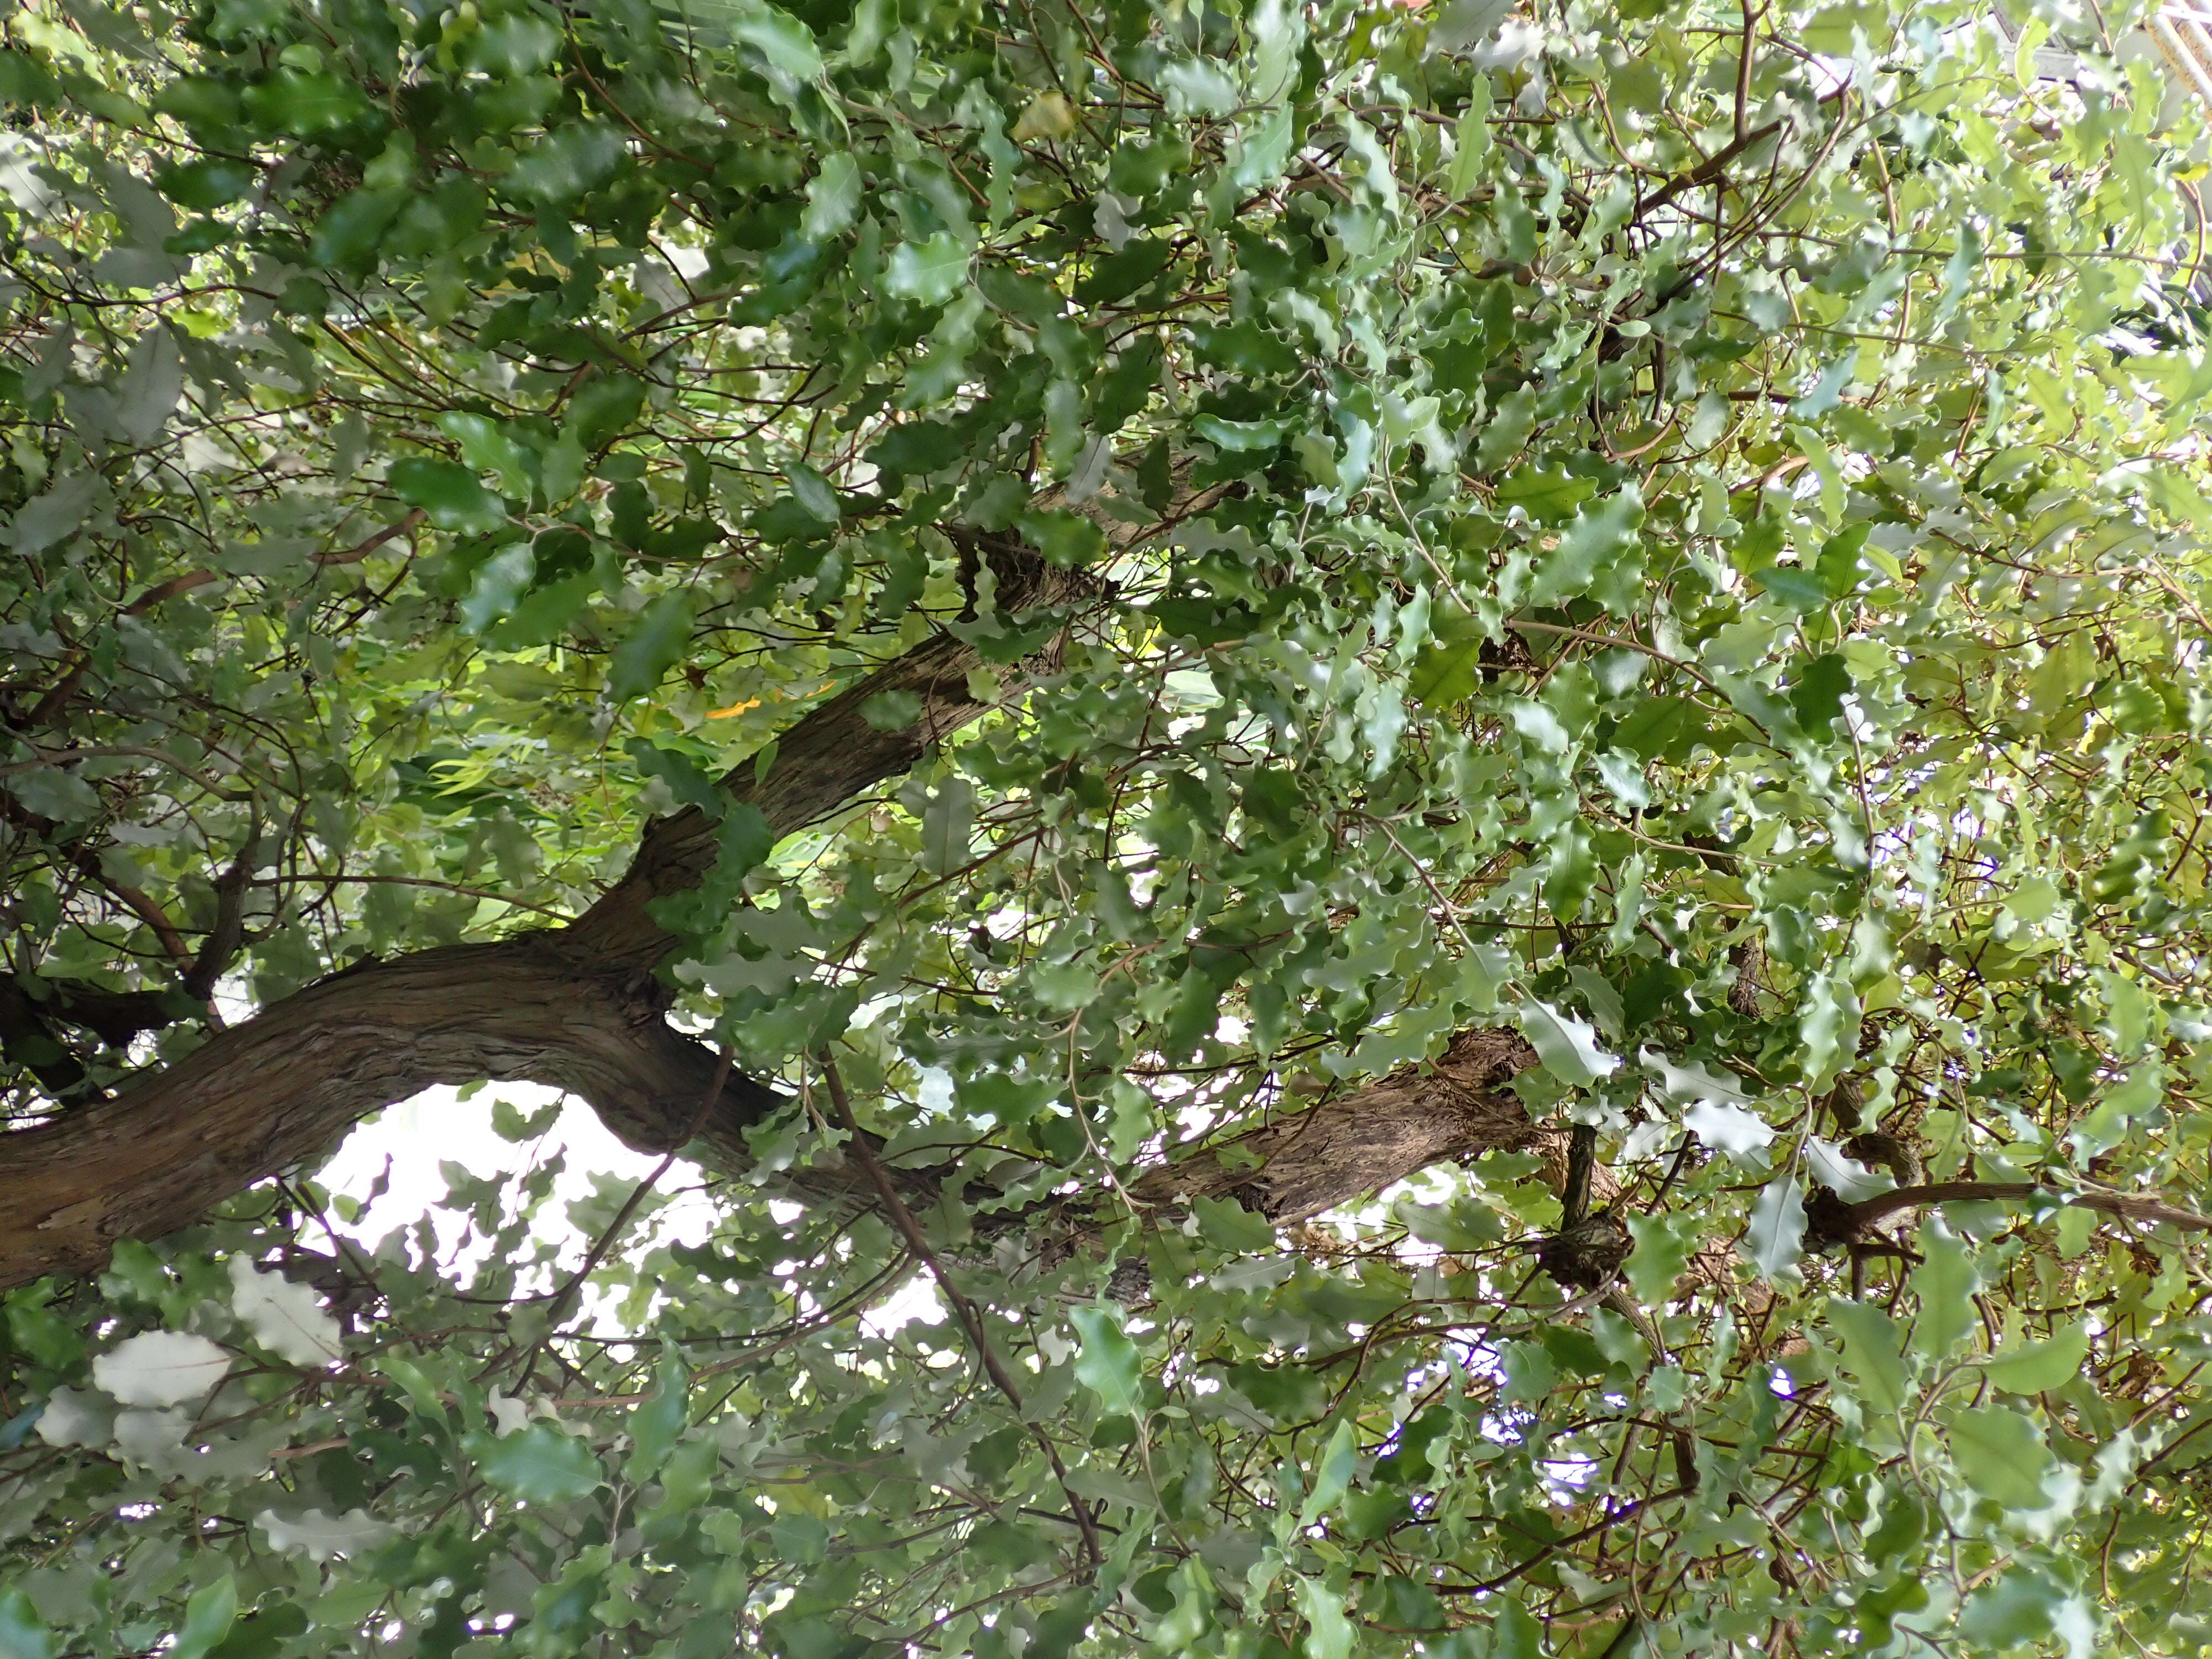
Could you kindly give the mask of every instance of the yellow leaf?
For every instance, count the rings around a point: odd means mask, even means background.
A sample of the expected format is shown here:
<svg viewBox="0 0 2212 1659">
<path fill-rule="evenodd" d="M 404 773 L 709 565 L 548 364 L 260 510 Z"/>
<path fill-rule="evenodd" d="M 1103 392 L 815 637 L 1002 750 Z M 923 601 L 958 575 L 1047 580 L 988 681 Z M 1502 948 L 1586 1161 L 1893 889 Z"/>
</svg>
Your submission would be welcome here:
<svg viewBox="0 0 2212 1659">
<path fill-rule="evenodd" d="M 1044 92 L 1034 98 L 1018 118 L 1012 135 L 1018 141 L 1064 137 L 1074 130 L 1076 124 L 1073 112 L 1066 98 L 1058 92 Z"/>
<path fill-rule="evenodd" d="M 723 708 L 708 712 L 706 719 L 719 720 L 733 718 L 761 705 L 761 699 L 755 698 L 743 701 Z"/>
</svg>

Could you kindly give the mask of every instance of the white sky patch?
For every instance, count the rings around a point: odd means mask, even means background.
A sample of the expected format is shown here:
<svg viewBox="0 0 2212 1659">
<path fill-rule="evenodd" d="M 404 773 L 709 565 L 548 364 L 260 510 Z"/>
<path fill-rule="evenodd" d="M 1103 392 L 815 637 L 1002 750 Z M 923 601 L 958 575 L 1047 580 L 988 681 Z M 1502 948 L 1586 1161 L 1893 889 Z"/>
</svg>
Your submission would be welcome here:
<svg viewBox="0 0 2212 1659">
<path fill-rule="evenodd" d="M 565 1166 L 554 1182 L 553 1199 L 539 1212 L 536 1237 L 557 1245 L 558 1259 L 572 1269 L 592 1242 L 568 1217 L 568 1204 L 592 1194 L 595 1173 L 635 1182 L 650 1176 L 660 1159 L 628 1148 L 609 1133 L 589 1108 L 570 1098 L 544 1134 L 518 1146 L 496 1134 L 490 1121 L 493 1101 L 504 1098 L 527 1116 L 556 1098 L 558 1091 L 526 1083 L 488 1087 L 464 1103 L 452 1088 L 436 1087 L 395 1105 L 353 1130 L 317 1178 L 332 1192 L 365 1200 L 390 1158 L 390 1187 L 353 1224 L 331 1218 L 337 1231 L 369 1249 L 396 1229 L 411 1227 L 426 1215 L 432 1219 L 445 1253 L 461 1235 L 465 1218 L 439 1203 L 447 1190 L 439 1166 L 443 1160 L 460 1164 L 477 1177 L 522 1174 L 556 1152 L 565 1154 Z M 660 1179 L 657 1191 L 680 1194 L 654 1215 L 654 1225 L 661 1242 L 700 1244 L 711 1235 L 718 1217 L 710 1196 L 696 1189 L 705 1178 L 697 1166 L 679 1158 Z M 465 1274 L 481 1261 L 481 1244 L 456 1266 Z"/>
<path fill-rule="evenodd" d="M 594 1175 L 634 1182 L 648 1176 L 659 1160 L 625 1146 L 609 1133 L 586 1105 L 569 1098 L 543 1136 L 519 1145 L 504 1139 L 491 1127 L 491 1104 L 502 1098 L 528 1116 L 556 1099 L 556 1091 L 519 1083 L 487 1088 L 464 1103 L 451 1088 L 436 1088 L 398 1103 L 354 1130 L 317 1178 L 331 1192 L 365 1200 L 390 1158 L 390 1185 L 351 1224 L 331 1217 L 336 1230 L 368 1250 L 392 1232 L 429 1217 L 440 1239 L 442 1266 L 465 1278 L 480 1266 L 484 1248 L 479 1240 L 454 1256 L 465 1218 L 440 1203 L 447 1189 L 438 1166 L 442 1160 L 461 1164 L 475 1176 L 521 1175 L 557 1152 L 566 1157 L 550 1200 L 540 1210 L 534 1237 L 555 1243 L 562 1272 L 573 1271 L 593 1240 L 569 1220 L 568 1204 L 593 1192 Z M 710 1237 L 720 1218 L 714 1198 L 697 1188 L 706 1178 L 697 1166 L 679 1159 L 661 1178 L 658 1190 L 679 1195 L 654 1215 L 652 1224 L 660 1243 L 702 1243 Z M 919 1273 L 862 1316 L 861 1325 L 873 1338 L 886 1339 L 909 1324 L 940 1325 L 947 1312 L 928 1276 Z M 770 1200 L 770 1212 L 787 1226 L 802 1212 L 798 1204 Z M 939 1073 L 949 1103 L 951 1078 Z"/>
<path fill-rule="evenodd" d="M 887 1338 L 909 1323 L 941 1324 L 947 1314 L 933 1281 L 923 1273 L 910 1278 L 889 1297 L 861 1315 L 860 1324 L 872 1336 Z"/>
</svg>

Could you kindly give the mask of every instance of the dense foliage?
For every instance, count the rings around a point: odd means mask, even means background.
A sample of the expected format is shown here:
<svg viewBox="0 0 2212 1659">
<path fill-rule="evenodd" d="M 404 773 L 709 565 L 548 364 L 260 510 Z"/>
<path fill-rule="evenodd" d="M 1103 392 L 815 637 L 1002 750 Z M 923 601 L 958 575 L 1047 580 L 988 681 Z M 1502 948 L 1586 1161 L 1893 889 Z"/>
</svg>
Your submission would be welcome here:
<svg viewBox="0 0 2212 1659">
<path fill-rule="evenodd" d="M 21 1149 L 62 1146 L 101 1180 L 103 1237 L 133 1231 L 125 1109 L 155 1086 L 188 1133 L 244 1031 L 301 1007 L 300 1066 L 380 964 L 472 940 L 557 952 L 669 814 L 711 826 L 702 875 L 659 884 L 623 991 L 721 1056 L 704 1099 L 663 1102 L 659 1147 L 691 1144 L 732 1075 L 778 1091 L 709 1149 L 709 1242 L 670 1237 L 664 1188 L 608 1185 L 550 1228 L 553 1164 L 513 1181 L 448 1164 L 453 1229 L 349 1243 L 314 1165 L 226 1127 L 183 1162 L 237 1176 L 204 1219 L 6 1291 L 0 1322 L 0 1656 L 493 1655 L 1437 1656 L 2189 1654 L 2212 1642 L 2201 1540 L 2212 1323 L 2193 1208 L 2212 1175 L 2208 495 L 2195 132 L 2124 1 L 1997 26 L 1974 5 L 1312 0 L 690 0 L 17 2 L 0 21 L 0 537 L 1 1204 L 27 1240 L 55 1236 Z M 561 1019 L 434 1067 L 448 1082 L 540 1073 L 571 1032 Z M 917 1281 L 935 1287 L 937 1322 L 865 1317 Z M 544 1122 L 479 1098 L 518 1143 Z"/>
</svg>

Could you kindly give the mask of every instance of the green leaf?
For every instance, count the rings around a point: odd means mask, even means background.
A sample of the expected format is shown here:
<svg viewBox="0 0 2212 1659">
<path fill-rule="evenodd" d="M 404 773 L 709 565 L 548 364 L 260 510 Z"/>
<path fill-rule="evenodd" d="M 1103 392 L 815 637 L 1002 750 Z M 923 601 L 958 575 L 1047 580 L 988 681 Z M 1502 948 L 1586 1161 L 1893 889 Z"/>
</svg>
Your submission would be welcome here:
<svg viewBox="0 0 2212 1659">
<path fill-rule="evenodd" d="M 249 161 L 221 157 L 207 157 L 158 169 L 154 175 L 157 188 L 171 200 L 196 211 L 210 212 L 245 196 L 261 176 L 259 169 Z"/>
<path fill-rule="evenodd" d="M 1108 546 L 1104 530 L 1086 517 L 1064 509 L 1034 509 L 1022 514 L 1016 522 L 1022 533 L 1052 564 L 1077 569 L 1095 563 L 1103 557 Z"/>
<path fill-rule="evenodd" d="M 894 250 L 884 269 L 884 287 L 890 295 L 927 305 L 942 304 L 966 285 L 969 252 L 965 244 L 950 232 L 943 232 L 919 243 L 902 243 Z"/>
<path fill-rule="evenodd" d="M 1976 1323 L 1972 1297 L 1980 1284 L 1972 1260 L 1964 1243 L 1950 1232 L 1938 1216 L 1930 1215 L 1921 1226 L 1918 1243 L 1923 1260 L 1911 1276 L 1912 1288 L 1921 1304 L 1914 1328 L 1912 1341 L 1916 1352 L 1937 1358 L 1948 1352 Z"/>
<path fill-rule="evenodd" d="M 380 190 L 364 188 L 351 192 L 334 204 L 318 224 L 310 243 L 309 255 L 316 265 L 342 272 L 364 272 L 372 267 L 375 252 L 382 237 L 409 199 L 405 191 L 395 189 Z"/>
<path fill-rule="evenodd" d="M 912 726 L 921 715 L 924 704 L 921 694 L 902 688 L 880 692 L 862 703 L 860 712 L 865 721 L 877 730 L 890 732 L 904 730 Z"/>
<path fill-rule="evenodd" d="M 226 1573 L 192 1593 L 186 1601 L 185 1619 L 167 1651 L 172 1659 L 203 1659 L 230 1633 L 238 1616 L 239 1604 L 234 1575 Z"/>
<path fill-rule="evenodd" d="M 2090 1348 L 2090 1335 L 2085 1321 L 2065 1326 L 2048 1340 L 2010 1346 L 1994 1353 L 1983 1362 L 1983 1372 L 1995 1387 L 2014 1395 L 2035 1395 L 2057 1389 L 2077 1376 Z"/>
<path fill-rule="evenodd" d="M 618 705 L 652 691 L 684 656 L 690 644 L 693 621 L 692 599 L 688 590 L 666 592 L 649 603 L 613 652 L 607 685 L 608 696 Z"/>
<path fill-rule="evenodd" d="M 624 1479 L 635 1486 L 653 1476 L 666 1460 L 689 1424 L 689 1370 L 678 1357 L 672 1355 L 664 1359 L 656 1371 L 656 1388 L 651 1395 L 632 1409 L 627 1426 L 633 1444 L 624 1468 Z"/>
<path fill-rule="evenodd" d="M 0 1659 L 54 1659 L 56 1646 L 54 1638 L 40 1618 L 27 1595 L 21 1589 L 0 1590 Z"/>
<path fill-rule="evenodd" d="M 1671 1298 L 1674 1286 L 1686 1270 L 1703 1235 L 1694 1218 L 1663 1212 L 1650 1214 L 1633 1214 L 1626 1218 L 1633 1247 L 1624 1270 L 1638 1300 L 1647 1307 L 1659 1307 Z"/>
<path fill-rule="evenodd" d="M 1536 396 L 1534 386 L 1523 386 L 1503 397 L 1495 405 L 1489 420 L 1481 429 L 1477 454 L 1478 465 L 1485 471 L 1494 471 L 1520 457 L 1535 422 Z"/>
<path fill-rule="evenodd" d="M 1814 975 L 1802 993 L 1800 1026 L 1802 1046 L 1801 1061 L 1808 1091 L 1816 1094 L 1826 1091 L 1856 1053 L 1861 1015 L 1859 1001 L 1848 982 L 1832 974 Z"/>
<path fill-rule="evenodd" d="M 1489 1659 L 1546 1659 L 1540 1626 L 1519 1601 L 1500 1597 L 1491 1621 Z"/>
<path fill-rule="evenodd" d="M 1632 483 L 1595 507 L 1581 508 L 1553 550 L 1538 563 L 1529 588 L 1530 603 L 1552 606 L 1583 593 L 1592 594 L 1609 611 L 1624 612 L 1632 602 L 1640 569 L 1640 541 L 1636 532 L 1645 515 L 1640 494 Z"/>
<path fill-rule="evenodd" d="M 808 206 L 801 224 L 801 234 L 810 241 L 823 242 L 843 233 L 855 222 L 861 198 L 862 180 L 858 161 L 851 153 L 839 152 L 824 158 L 817 176 L 805 186 Z"/>
<path fill-rule="evenodd" d="M 817 523 L 827 528 L 837 526 L 843 514 L 836 490 L 826 477 L 812 467 L 795 462 L 786 468 L 785 477 L 795 503 Z"/>
<path fill-rule="evenodd" d="M 1221 1249 L 1239 1253 L 1271 1250 L 1276 1244 L 1275 1227 L 1268 1218 L 1232 1199 L 1201 1199 L 1192 1200 L 1192 1210 L 1199 1223 L 1200 1234 L 1207 1243 Z"/>
<path fill-rule="evenodd" d="M 1796 1265 L 1802 1255 L 1806 1218 L 1802 1194 L 1794 1176 L 1785 1170 L 1762 1189 L 1753 1208 L 1747 1229 L 1739 1246 L 1740 1254 L 1770 1283 L 1795 1283 L 1799 1276 Z"/>
<path fill-rule="evenodd" d="M 760 810 L 749 801 L 726 803 L 717 839 L 719 852 L 715 872 L 719 879 L 732 884 L 769 860 L 777 840 L 773 828 Z"/>
<path fill-rule="evenodd" d="M 458 607 L 465 630 L 479 635 L 509 616 L 530 587 L 535 576 L 537 559 L 530 542 L 516 542 L 501 550 L 477 568 L 469 592 Z"/>
<path fill-rule="evenodd" d="M 1340 1419 L 1316 1468 L 1312 1487 L 1301 1513 L 1300 1525 L 1310 1526 L 1322 1516 L 1333 1512 L 1342 1502 L 1348 1490 L 1357 1460 L 1357 1439 L 1349 1419 Z"/>
<path fill-rule="evenodd" d="M 240 103 L 246 118 L 265 131 L 283 132 L 308 137 L 347 125 L 368 113 L 368 104 L 359 89 L 351 82 L 325 73 L 305 73 L 291 69 L 280 69 L 268 79 L 245 89 Z"/>
<path fill-rule="evenodd" d="M 124 1406 L 167 1407 L 204 1400 L 228 1375 L 234 1357 L 218 1344 L 196 1333 L 156 1330 L 132 1334 L 93 1362 L 93 1378 L 101 1389 Z"/>
<path fill-rule="evenodd" d="M 605 1472 L 588 1445 L 542 1420 L 495 1439 L 477 1436 L 474 1448 L 478 1468 L 485 1480 L 501 1491 L 526 1502 L 545 1504 L 569 1501 L 585 1497 L 601 1485 Z"/>
<path fill-rule="evenodd" d="M 343 1333 L 338 1320 L 324 1309 L 313 1288 L 293 1282 L 280 1273 L 258 1271 L 246 1255 L 232 1255 L 228 1265 L 232 1288 L 231 1304 L 233 1311 L 247 1328 L 257 1345 L 297 1367 L 323 1369 L 343 1358 Z"/>
<path fill-rule="evenodd" d="M 1805 393 L 1790 406 L 1790 413 L 1799 419 L 1815 418 L 1834 409 L 1856 377 L 1858 358 L 1857 347 L 1846 349 L 1837 360 L 1825 368 Z"/>
<path fill-rule="evenodd" d="M 932 791 L 922 815 L 921 866 L 930 874 L 943 877 L 964 866 L 970 857 L 969 844 L 973 820 L 974 789 L 964 779 L 954 775 Z"/>
<path fill-rule="evenodd" d="M 499 529 L 508 522 L 504 501 L 483 485 L 473 470 L 461 464 L 411 456 L 392 465 L 386 480 L 403 500 L 423 511 L 435 527 L 459 534 L 482 535 Z"/>
<path fill-rule="evenodd" d="M 18 509 L 11 524 L 11 540 L 15 551 L 27 556 L 52 546 L 78 528 L 99 497 L 100 480 L 96 473 L 78 471 L 61 477 Z"/>
<path fill-rule="evenodd" d="M 1901 1333 L 1895 1319 L 1866 1304 L 1847 1298 L 1832 1298 L 1826 1306 L 1826 1320 L 1842 1338 L 1845 1368 L 1858 1382 L 1863 1398 L 1879 1413 L 1893 1413 L 1900 1410 L 1909 1397 L 1911 1373 L 1901 1355 Z"/>
<path fill-rule="evenodd" d="M 1074 1367 L 1078 1381 L 1097 1395 L 1107 1412 L 1133 1417 L 1142 1414 L 1141 1353 L 1122 1328 L 1119 1310 L 1109 1305 L 1074 1308 L 1069 1316 L 1079 1334 L 1081 1346 Z"/>
<path fill-rule="evenodd" d="M 32 109 L 56 103 L 62 95 L 61 87 L 49 70 L 31 53 L 9 49 L 0 50 L 0 103 Z"/>
<path fill-rule="evenodd" d="M 516 79 L 535 74 L 552 63 L 559 52 L 562 39 L 559 29 L 548 19 L 527 14 L 511 14 L 488 18 L 466 41 L 464 56 L 470 66 L 496 77 Z"/>
<path fill-rule="evenodd" d="M 1489 118 L 1492 109 L 1491 87 L 1487 76 L 1475 76 L 1468 106 L 1454 130 L 1455 148 L 1447 176 L 1447 187 L 1455 198 L 1463 198 L 1472 192 L 1483 176 L 1484 164 L 1491 148 Z"/>
<path fill-rule="evenodd" d="M 1948 1426 L 1954 1461 L 1966 1481 L 1980 1492 L 2012 1510 L 2037 1510 L 2050 1502 L 2045 1481 L 2057 1468 L 2038 1426 L 2027 1416 L 2002 1405 L 1960 1410 Z"/>
<path fill-rule="evenodd" d="M 1407 685 L 1410 695 L 1425 708 L 1437 711 L 1455 707 L 1474 695 L 1479 686 L 1481 667 L 1480 653 L 1488 636 L 1474 618 L 1455 614 L 1435 619 L 1430 626 L 1434 642 L 1422 647 L 1414 659 Z"/>
<path fill-rule="evenodd" d="M 30 765 L 8 779 L 8 790 L 18 804 L 40 817 L 63 824 L 87 823 L 96 820 L 104 811 L 100 793 L 76 774 L 56 766 Z"/>
<path fill-rule="evenodd" d="M 595 449 L 629 427 L 641 414 L 647 397 L 644 384 L 626 374 L 601 374 L 587 380 L 569 404 L 563 431 L 584 450 Z M 550 479 L 547 486 L 549 496 L 556 494 Z"/>
<path fill-rule="evenodd" d="M 1573 1086 L 1589 1087 L 1612 1075 L 1621 1065 L 1618 1057 L 1605 1051 L 1598 1042 L 1596 1030 L 1586 1022 L 1540 1000 L 1524 1000 L 1515 1011 L 1519 1023 L 1546 1069 L 1561 1080 Z"/>
<path fill-rule="evenodd" d="M 1809 659 L 1798 671 L 1788 698 L 1802 727 L 1816 737 L 1826 736 L 1830 722 L 1842 714 L 1844 698 L 1853 691 L 1853 682 L 1843 657 L 1832 652 Z"/>
<path fill-rule="evenodd" d="M 811 30 L 798 17 L 763 0 L 706 0 L 706 12 L 725 23 L 733 38 L 757 50 L 769 71 L 787 88 L 821 79 L 825 67 L 817 44 Z"/>
<path fill-rule="evenodd" d="M 506 175 L 507 191 L 523 199 L 551 206 L 569 203 L 611 180 L 623 159 L 626 147 L 622 134 L 612 126 L 592 122 L 568 122 L 556 126 L 521 156 Z"/>
<path fill-rule="evenodd" d="M 507 426 L 480 415 L 461 411 L 447 411 L 437 417 L 440 428 L 459 444 L 465 464 L 478 471 L 498 474 L 503 495 L 527 501 L 535 487 L 530 457 Z"/>
<path fill-rule="evenodd" d="M 1092 307 L 1117 304 L 1148 285 L 1164 270 L 1174 253 L 1170 244 L 1156 239 L 1142 238 L 1131 241 L 1126 247 L 1098 261 L 1089 276 L 1076 286 L 1075 297 L 1079 305 Z"/>
<path fill-rule="evenodd" d="M 1795 565 L 1771 565 L 1755 571 L 1752 577 L 1764 592 L 1781 601 L 1793 614 L 1802 615 L 1823 609 L 1831 601 L 1826 585 L 1815 573 Z"/>
<path fill-rule="evenodd" d="M 1272 452 L 1280 445 L 1290 427 L 1283 421 L 1237 422 L 1203 414 L 1194 417 L 1191 428 L 1195 435 L 1229 454 L 1261 453 Z"/>
<path fill-rule="evenodd" d="M 2087 1599 L 2028 1564 L 2015 1564 L 1975 1591 L 1961 1609 L 1957 1629 L 1978 1653 L 2011 1652 L 2056 1636 L 2064 1643 L 2069 1659 L 2086 1659 L 2103 1644 L 2097 1642 L 2098 1621 Z"/>
<path fill-rule="evenodd" d="M 1297 1583 L 1297 1597 L 1299 1613 L 1308 1626 L 1305 1650 L 1309 1659 L 1350 1659 L 1356 1638 L 1355 1630 L 1346 1613 L 1343 1600 L 1316 1579 L 1301 1577 Z"/>
</svg>

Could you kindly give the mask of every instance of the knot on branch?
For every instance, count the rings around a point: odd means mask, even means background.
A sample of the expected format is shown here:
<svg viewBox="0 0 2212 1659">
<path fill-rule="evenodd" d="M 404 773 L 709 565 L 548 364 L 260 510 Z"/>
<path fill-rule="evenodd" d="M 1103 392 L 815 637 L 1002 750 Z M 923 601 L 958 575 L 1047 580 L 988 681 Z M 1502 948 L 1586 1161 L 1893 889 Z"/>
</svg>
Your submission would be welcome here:
<svg viewBox="0 0 2212 1659">
<path fill-rule="evenodd" d="M 1817 1251 L 1839 1249 L 1864 1242 L 1872 1224 L 1863 1218 L 1856 1206 L 1844 1200 L 1828 1186 L 1815 1186 L 1805 1202 L 1807 1249 Z"/>
<path fill-rule="evenodd" d="M 1632 1243 L 1626 1224 L 1608 1210 L 1568 1226 L 1544 1239 L 1538 1248 L 1537 1260 L 1543 1270 L 1562 1286 L 1580 1291 L 1595 1291 L 1611 1281 L 1632 1253 Z"/>
<path fill-rule="evenodd" d="M 1899 1137 L 1885 1132 L 1875 1131 L 1856 1134 L 1843 1144 L 1847 1155 L 1864 1164 L 1880 1164 L 1889 1169 L 1899 1188 L 1920 1185 L 1925 1180 L 1924 1163 L 1911 1145 Z"/>
</svg>

